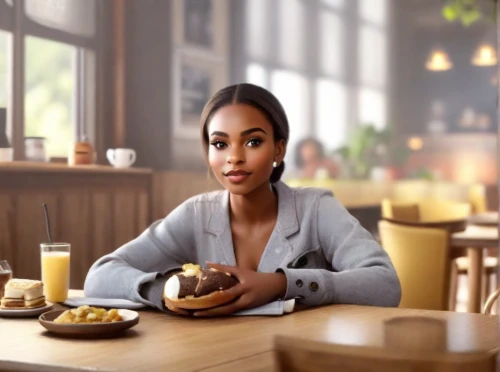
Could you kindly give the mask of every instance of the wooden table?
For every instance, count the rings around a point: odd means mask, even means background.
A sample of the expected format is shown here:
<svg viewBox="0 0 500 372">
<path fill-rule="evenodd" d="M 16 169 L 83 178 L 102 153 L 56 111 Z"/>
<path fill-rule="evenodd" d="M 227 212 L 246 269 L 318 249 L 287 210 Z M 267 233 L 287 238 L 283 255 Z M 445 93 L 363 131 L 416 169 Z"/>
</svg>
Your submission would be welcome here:
<svg viewBox="0 0 500 372">
<path fill-rule="evenodd" d="M 471 215 L 468 219 L 469 224 L 475 225 L 478 226 L 483 226 L 498 227 L 499 223 L 499 213 L 496 211 L 488 211 L 490 212 L 479 213 Z"/>
<path fill-rule="evenodd" d="M 499 349 L 499 317 L 476 314 L 340 305 L 333 305 L 300 311 L 281 317 L 233 317 L 214 319 L 199 319 L 170 316 L 150 309 L 140 311 L 140 323 L 120 338 L 104 340 L 76 340 L 60 339 L 49 334 L 39 324 L 37 319 L 0 319 L 0 371 L 48 371 L 55 372 L 71 370 L 167 371 L 239 371 L 273 371 L 273 343 L 276 335 L 294 335 L 309 339 L 341 344 L 380 347 L 384 345 L 383 321 L 393 317 L 411 315 L 430 316 L 448 320 L 448 350 L 456 352 L 476 351 L 480 350 L 494 352 Z"/>
<path fill-rule="evenodd" d="M 484 248 L 494 248 L 498 249 L 499 241 L 498 227 L 491 227 L 468 225 L 465 231 L 452 234 L 451 244 L 453 248 L 460 249 L 466 248 L 469 260 L 468 285 L 468 312 L 473 312 L 477 313 L 481 311 L 481 286 L 483 267 Z"/>
</svg>

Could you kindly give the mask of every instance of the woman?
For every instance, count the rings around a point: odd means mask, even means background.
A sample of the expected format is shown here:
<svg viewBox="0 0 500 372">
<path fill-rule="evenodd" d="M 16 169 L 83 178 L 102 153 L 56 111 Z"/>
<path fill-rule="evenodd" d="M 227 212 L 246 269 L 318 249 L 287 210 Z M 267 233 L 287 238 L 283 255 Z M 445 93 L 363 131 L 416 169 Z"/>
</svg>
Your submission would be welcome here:
<svg viewBox="0 0 500 372">
<path fill-rule="evenodd" d="M 137 238 L 96 262 L 89 271 L 85 284 L 85 294 L 90 297 L 125 298 L 166 310 L 162 300 L 163 289 L 168 276 L 179 270 L 184 263 L 195 263 L 229 272 L 239 280 L 240 284 L 228 290 L 237 295 L 237 299 L 229 304 L 196 313 L 195 316 L 214 316 L 231 314 L 243 309 L 257 307 L 275 300 L 296 298 L 299 303 L 310 306 L 337 303 L 383 306 L 398 306 L 401 295 L 400 283 L 387 254 L 333 196 L 330 191 L 318 189 L 291 189 L 279 180 L 283 172 L 289 129 L 286 115 L 279 101 L 268 90 L 249 84 L 239 84 L 222 89 L 213 96 L 204 108 L 201 119 L 201 137 L 208 163 L 213 173 L 225 190 L 197 196 L 187 200 L 162 220 L 155 222 Z"/>
<path fill-rule="evenodd" d="M 331 158 L 325 157 L 323 144 L 314 138 L 305 138 L 298 143 L 295 148 L 295 165 L 298 170 L 298 176 L 302 178 L 316 178 L 319 172 L 323 172 L 329 178 L 336 178 L 340 172 L 337 165 Z"/>
</svg>

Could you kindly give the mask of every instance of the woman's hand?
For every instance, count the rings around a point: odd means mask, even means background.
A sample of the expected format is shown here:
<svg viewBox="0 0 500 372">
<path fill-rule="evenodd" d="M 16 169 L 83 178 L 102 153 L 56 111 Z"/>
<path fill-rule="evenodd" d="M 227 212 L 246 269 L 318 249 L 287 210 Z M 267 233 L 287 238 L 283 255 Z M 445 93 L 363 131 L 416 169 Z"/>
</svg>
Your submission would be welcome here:
<svg viewBox="0 0 500 372">
<path fill-rule="evenodd" d="M 187 316 L 191 316 L 191 313 L 186 310 L 182 309 L 179 308 L 172 303 L 168 298 L 164 297 L 163 298 L 164 302 L 166 307 L 171 311 L 179 314 Z"/>
<path fill-rule="evenodd" d="M 266 273 L 256 272 L 252 270 L 244 269 L 233 266 L 227 266 L 211 263 L 207 263 L 209 268 L 213 268 L 220 271 L 229 273 L 238 279 L 239 284 L 225 291 L 236 297 L 235 301 L 229 304 L 206 310 L 195 312 L 193 316 L 219 316 L 228 315 L 244 309 L 253 308 L 263 305 L 285 296 L 287 287 L 287 281 L 284 273 Z"/>
</svg>

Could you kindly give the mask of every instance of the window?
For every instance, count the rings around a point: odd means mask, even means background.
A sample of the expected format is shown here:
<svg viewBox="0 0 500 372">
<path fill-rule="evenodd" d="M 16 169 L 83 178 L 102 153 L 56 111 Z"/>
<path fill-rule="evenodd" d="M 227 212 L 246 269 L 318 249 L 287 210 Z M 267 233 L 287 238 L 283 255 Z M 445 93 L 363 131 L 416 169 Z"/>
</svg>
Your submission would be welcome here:
<svg viewBox="0 0 500 372">
<path fill-rule="evenodd" d="M 385 86 L 387 73 L 386 68 L 387 63 L 386 58 L 386 38 L 383 32 L 364 25 L 360 30 L 359 47 L 359 75 L 361 84 L 375 86 L 381 88 Z"/>
<path fill-rule="evenodd" d="M 359 91 L 359 119 L 361 123 L 368 124 L 372 124 L 378 129 L 382 129 L 386 126 L 387 122 L 386 107 L 386 99 L 384 94 L 379 91 L 371 89 L 363 88 Z"/>
<path fill-rule="evenodd" d="M 317 123 L 316 134 L 323 142 L 326 148 L 333 149 L 341 147 L 345 142 L 347 138 L 347 109 L 348 103 L 347 98 L 348 94 L 346 86 L 334 80 L 322 79 L 316 83 L 316 111 Z"/>
<path fill-rule="evenodd" d="M 333 12 L 325 12 L 320 13 L 319 31 L 320 37 L 320 52 L 321 69 L 324 74 L 328 75 L 332 75 L 340 78 L 344 72 L 344 63 L 343 54 L 338 51 L 343 50 L 343 24 L 340 16 Z"/>
<path fill-rule="evenodd" d="M 387 30 L 389 0 L 278 0 L 274 1 L 258 0 L 246 0 L 243 17 L 245 21 L 245 44 L 241 46 L 246 64 L 246 81 L 268 88 L 276 95 L 285 108 L 290 123 L 290 139 L 286 158 L 287 170 L 293 169 L 293 146 L 305 136 L 316 136 L 324 145 L 328 152 L 344 146 L 351 128 L 361 124 L 373 124 L 378 128 L 385 127 L 388 115 L 387 83 L 388 45 Z"/>
<path fill-rule="evenodd" d="M 10 33 L 0 30 L 0 107 L 7 107 L 8 101 L 8 81 L 9 59 L 10 55 L 9 50 L 9 45 Z"/>
<path fill-rule="evenodd" d="M 0 0 L 0 106 L 15 105 L 7 110 L 10 124 L 8 129 L 14 149 L 15 160 L 24 159 L 24 136 L 41 136 L 46 138 L 46 149 L 48 157 L 67 157 L 69 148 L 69 144 L 84 134 L 95 143 L 96 95 L 96 56 L 99 50 L 98 18 L 103 3 L 92 0 L 21 0 L 12 2 Z M 10 50 L 17 51 L 24 47 L 22 53 L 10 54 Z M 19 98 L 24 88 L 24 99 Z M 23 8 L 24 14 L 16 16 Z"/>
<path fill-rule="evenodd" d="M 305 65 L 306 53 L 304 54 L 306 37 L 305 18 L 305 4 L 303 0 L 278 0 L 278 32 L 279 36 L 278 49 L 280 63 L 287 67 L 294 68 L 303 69 Z"/>
<path fill-rule="evenodd" d="M 69 45 L 29 36 L 26 38 L 25 79 L 25 136 L 40 136 L 46 138 L 46 150 L 48 156 L 67 156 L 68 150 L 74 136 L 74 124 L 76 120 L 75 104 L 76 98 L 76 66 L 77 48 Z"/>
<path fill-rule="evenodd" d="M 255 64 L 250 64 L 247 66 L 246 77 L 246 81 L 255 85 L 262 86 L 260 87 L 268 88 L 268 78 L 267 73 L 264 67 L 258 64 L 253 63 Z"/>
<path fill-rule="evenodd" d="M 324 4 L 330 6 L 334 8 L 340 8 L 344 6 L 346 0 L 319 0 Z"/>
<path fill-rule="evenodd" d="M 95 0 L 25 0 L 25 11 L 27 16 L 31 19 L 42 25 L 67 32 L 72 34 L 84 36 L 93 36 L 95 33 Z"/>
<path fill-rule="evenodd" d="M 387 21 L 388 4 L 388 0 L 359 0 L 359 10 L 360 16 L 363 20 L 382 27 L 386 25 Z"/>
<path fill-rule="evenodd" d="M 246 4 L 245 14 L 247 15 L 246 29 L 245 33 L 246 37 L 247 53 L 254 59 L 265 59 L 269 53 L 269 36 L 266 32 L 269 26 L 268 10 L 268 4 L 269 0 L 255 0 L 251 1 L 247 1 Z"/>
<path fill-rule="evenodd" d="M 303 104 L 308 99 L 309 93 L 307 80 L 299 74 L 291 71 L 281 70 L 276 70 L 271 77 L 271 90 L 280 101 L 287 115 L 290 129 L 289 148 L 293 148 L 296 143 L 303 137 L 307 135 L 308 128 L 307 123 L 309 119 L 308 106 Z"/>
<path fill-rule="evenodd" d="M 383 129 L 387 124 L 387 95 L 386 91 L 387 83 L 388 66 L 387 51 L 387 0 L 360 0 L 359 15 L 361 22 L 360 34 L 358 42 L 358 50 L 359 60 L 358 77 L 360 85 L 358 104 L 358 118 L 361 123 L 374 124 L 376 128 Z"/>
</svg>

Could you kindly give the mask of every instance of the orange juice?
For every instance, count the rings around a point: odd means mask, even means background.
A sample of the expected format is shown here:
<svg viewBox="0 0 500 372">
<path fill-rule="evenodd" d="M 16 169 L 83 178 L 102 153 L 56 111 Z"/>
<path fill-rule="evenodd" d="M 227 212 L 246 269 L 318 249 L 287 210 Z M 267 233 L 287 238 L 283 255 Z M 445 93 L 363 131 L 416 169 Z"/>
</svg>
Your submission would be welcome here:
<svg viewBox="0 0 500 372">
<path fill-rule="evenodd" d="M 70 253 L 61 251 L 50 251 L 48 252 L 41 252 L 42 281 L 44 285 L 44 294 L 49 302 L 63 302 L 67 299 L 69 287 L 70 263 Z"/>
</svg>

